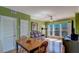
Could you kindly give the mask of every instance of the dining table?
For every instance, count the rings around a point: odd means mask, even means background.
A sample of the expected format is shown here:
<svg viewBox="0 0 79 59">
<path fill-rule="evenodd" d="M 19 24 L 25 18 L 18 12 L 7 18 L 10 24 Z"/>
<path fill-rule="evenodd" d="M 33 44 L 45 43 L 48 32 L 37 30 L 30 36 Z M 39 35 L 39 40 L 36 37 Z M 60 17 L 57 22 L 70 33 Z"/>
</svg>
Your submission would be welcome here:
<svg viewBox="0 0 79 59">
<path fill-rule="evenodd" d="M 39 48 L 44 41 L 44 40 L 32 38 L 27 38 L 29 39 L 22 39 L 16 40 L 16 51 L 18 54 L 19 46 L 21 46 L 21 48 L 25 49 L 28 53 L 32 53 Z"/>
</svg>

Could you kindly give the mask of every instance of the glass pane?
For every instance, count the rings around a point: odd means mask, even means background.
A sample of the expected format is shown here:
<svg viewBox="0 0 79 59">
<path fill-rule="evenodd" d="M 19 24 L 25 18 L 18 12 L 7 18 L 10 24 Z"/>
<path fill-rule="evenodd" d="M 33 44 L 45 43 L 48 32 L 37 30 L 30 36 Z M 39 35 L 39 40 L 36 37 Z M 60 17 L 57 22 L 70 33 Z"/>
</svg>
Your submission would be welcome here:
<svg viewBox="0 0 79 59">
<path fill-rule="evenodd" d="M 60 24 L 54 24 L 54 28 L 55 36 L 60 36 Z"/>
<path fill-rule="evenodd" d="M 62 31 L 62 35 L 63 37 L 68 35 L 68 32 L 66 31 Z"/>
<path fill-rule="evenodd" d="M 62 29 L 67 29 L 67 23 L 63 23 L 65 24 L 62 24 Z"/>
<path fill-rule="evenodd" d="M 60 31 L 60 24 L 54 24 L 54 27 L 56 31 Z"/>
<path fill-rule="evenodd" d="M 55 32 L 55 36 L 60 36 L 60 31 L 53 31 Z"/>
<path fill-rule="evenodd" d="M 68 28 L 68 23 L 64 23 L 63 25 L 62 23 L 62 35 L 63 37 L 67 35 L 68 35 L 68 30 L 67 32 Z"/>
</svg>

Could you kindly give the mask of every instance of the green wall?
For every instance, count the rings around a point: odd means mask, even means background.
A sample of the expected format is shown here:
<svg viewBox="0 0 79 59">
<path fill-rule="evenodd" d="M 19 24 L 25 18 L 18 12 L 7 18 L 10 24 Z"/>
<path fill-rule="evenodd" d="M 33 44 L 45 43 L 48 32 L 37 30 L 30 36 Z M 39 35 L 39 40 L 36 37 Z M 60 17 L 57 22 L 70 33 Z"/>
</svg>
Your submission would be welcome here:
<svg viewBox="0 0 79 59">
<path fill-rule="evenodd" d="M 77 33 L 79 34 L 79 11 L 77 14 L 76 12 L 75 19 L 75 20 L 76 32 Z"/>
<path fill-rule="evenodd" d="M 34 22 L 38 24 L 38 31 L 42 32 L 41 31 L 42 26 L 44 29 L 45 27 L 45 23 L 46 22 L 42 21 L 31 19 L 31 22 Z M 45 32 L 44 33 L 45 35 Z"/>
<path fill-rule="evenodd" d="M 0 15 L 9 16 L 9 17 L 13 17 L 17 19 L 17 38 L 19 38 L 20 34 L 20 20 L 22 19 L 30 21 L 29 22 L 29 27 L 28 25 L 29 29 L 28 27 L 30 33 L 31 29 L 31 27 L 30 23 L 31 25 L 30 20 L 30 15 L 29 15 L 19 12 L 16 11 L 16 14 L 15 12 L 11 12 L 13 11 L 9 9 L 4 7 L 0 6 Z"/>
</svg>

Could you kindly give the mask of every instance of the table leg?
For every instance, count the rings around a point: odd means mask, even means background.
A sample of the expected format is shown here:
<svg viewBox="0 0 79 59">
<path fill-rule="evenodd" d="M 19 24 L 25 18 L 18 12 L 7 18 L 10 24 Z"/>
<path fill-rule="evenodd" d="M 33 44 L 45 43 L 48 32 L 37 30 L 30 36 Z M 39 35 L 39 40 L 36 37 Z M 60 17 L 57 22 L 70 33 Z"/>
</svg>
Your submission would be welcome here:
<svg viewBox="0 0 79 59">
<path fill-rule="evenodd" d="M 18 43 L 16 41 L 16 53 L 18 53 Z"/>
</svg>

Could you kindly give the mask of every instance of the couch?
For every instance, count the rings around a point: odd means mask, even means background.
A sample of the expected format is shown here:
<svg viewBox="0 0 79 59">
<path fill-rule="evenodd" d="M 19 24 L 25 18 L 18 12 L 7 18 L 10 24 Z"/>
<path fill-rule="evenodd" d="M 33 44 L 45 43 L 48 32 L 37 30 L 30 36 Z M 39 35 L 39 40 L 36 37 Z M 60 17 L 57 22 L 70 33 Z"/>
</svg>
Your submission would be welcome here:
<svg viewBox="0 0 79 59">
<path fill-rule="evenodd" d="M 67 40 L 63 40 L 63 44 L 65 48 L 65 53 L 79 53 L 79 42 L 77 41 Z"/>
<path fill-rule="evenodd" d="M 31 38 L 45 38 L 45 35 L 38 31 L 31 31 L 30 34 Z"/>
</svg>

